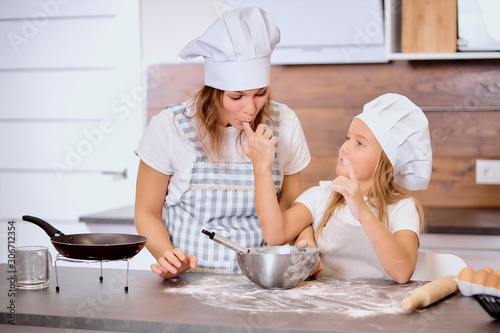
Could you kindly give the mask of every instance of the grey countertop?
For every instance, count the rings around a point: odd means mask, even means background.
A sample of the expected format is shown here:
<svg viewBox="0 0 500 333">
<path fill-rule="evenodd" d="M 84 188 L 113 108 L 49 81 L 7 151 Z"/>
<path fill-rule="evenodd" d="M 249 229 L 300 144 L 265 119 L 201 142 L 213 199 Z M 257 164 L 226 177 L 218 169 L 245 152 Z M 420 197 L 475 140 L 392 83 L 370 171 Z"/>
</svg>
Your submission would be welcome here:
<svg viewBox="0 0 500 333">
<path fill-rule="evenodd" d="M 500 208 L 440 208 L 430 207 L 425 209 L 426 215 L 426 233 L 456 234 L 485 235 L 500 235 Z M 95 224 L 134 224 L 134 206 L 131 205 L 93 214 L 86 215 L 80 217 L 80 221 Z"/>
<path fill-rule="evenodd" d="M 13 315 L 17 325 L 28 327 L 47 327 L 101 331 L 140 332 L 348 332 L 499 332 L 500 322 L 490 317 L 473 298 L 463 296 L 458 292 L 428 307 L 411 312 L 401 309 L 400 303 L 412 290 L 424 282 L 416 281 L 402 285 L 386 280 L 346 280 L 324 279 L 306 281 L 295 288 L 286 290 L 270 290 L 259 288 L 242 275 L 222 275 L 188 272 L 175 279 L 163 280 L 149 271 L 129 270 L 128 293 L 123 292 L 127 270 L 103 269 L 103 282 L 99 282 L 99 268 L 81 267 L 81 263 L 68 267 L 58 267 L 59 292 L 55 292 L 55 279 L 53 274 L 50 288 L 38 291 L 15 291 L 15 296 L 9 295 L 8 266 L 1 263 L 0 297 L 2 306 L 0 312 L 0 327 L 5 327 L 12 316 L 6 306 L 14 301 L 15 307 Z"/>
</svg>

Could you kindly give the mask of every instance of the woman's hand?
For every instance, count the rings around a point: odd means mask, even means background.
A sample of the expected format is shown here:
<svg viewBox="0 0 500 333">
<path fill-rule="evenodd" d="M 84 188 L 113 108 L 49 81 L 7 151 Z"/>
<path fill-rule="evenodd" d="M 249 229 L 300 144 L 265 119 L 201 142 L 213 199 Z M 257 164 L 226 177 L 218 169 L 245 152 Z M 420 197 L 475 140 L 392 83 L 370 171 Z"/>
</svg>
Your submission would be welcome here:
<svg viewBox="0 0 500 333">
<path fill-rule="evenodd" d="M 273 136 L 273 130 L 267 125 L 263 124 L 259 124 L 255 132 L 251 128 L 248 122 L 243 122 L 243 126 L 248 139 L 243 142 L 244 152 L 247 157 L 252 161 L 254 168 L 265 170 L 270 170 L 274 160 L 274 146 L 276 145 L 278 138 Z"/>
<path fill-rule="evenodd" d="M 364 214 L 372 213 L 371 212 L 364 199 L 361 187 L 358 176 L 355 171 L 351 163 L 346 158 L 342 161 L 347 168 L 349 172 L 349 179 L 343 176 L 339 176 L 332 181 L 330 188 L 342 194 L 346 201 L 349 209 L 354 218 L 359 221 Z"/>
<path fill-rule="evenodd" d="M 198 261 L 197 257 L 183 253 L 179 248 L 175 248 L 173 251 L 167 250 L 165 251 L 163 256 L 158 259 L 158 264 L 151 264 L 151 270 L 158 275 L 163 278 L 171 278 L 175 277 L 184 272 L 190 269 L 194 269 L 197 265 Z"/>
</svg>

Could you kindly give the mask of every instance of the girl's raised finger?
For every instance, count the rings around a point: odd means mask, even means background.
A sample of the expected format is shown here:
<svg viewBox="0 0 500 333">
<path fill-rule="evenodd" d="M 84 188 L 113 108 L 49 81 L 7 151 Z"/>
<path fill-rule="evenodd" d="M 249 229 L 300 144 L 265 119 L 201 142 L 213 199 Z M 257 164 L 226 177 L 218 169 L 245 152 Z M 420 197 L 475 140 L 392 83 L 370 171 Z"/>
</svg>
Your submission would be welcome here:
<svg viewBox="0 0 500 333">
<path fill-rule="evenodd" d="M 358 176 L 353 167 L 351 163 L 348 159 L 344 159 L 344 166 L 345 164 L 349 172 L 349 178 L 354 181 L 359 181 Z"/>
</svg>

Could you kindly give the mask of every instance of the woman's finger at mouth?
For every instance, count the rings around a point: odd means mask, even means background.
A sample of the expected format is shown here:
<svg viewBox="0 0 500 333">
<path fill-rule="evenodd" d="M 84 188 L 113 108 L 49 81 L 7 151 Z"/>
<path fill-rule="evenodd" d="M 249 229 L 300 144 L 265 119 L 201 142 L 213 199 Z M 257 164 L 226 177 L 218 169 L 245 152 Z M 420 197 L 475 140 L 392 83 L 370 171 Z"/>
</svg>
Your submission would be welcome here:
<svg viewBox="0 0 500 333">
<path fill-rule="evenodd" d="M 255 134 L 252 129 L 249 122 L 241 122 L 246 133 L 249 138 Z"/>
</svg>

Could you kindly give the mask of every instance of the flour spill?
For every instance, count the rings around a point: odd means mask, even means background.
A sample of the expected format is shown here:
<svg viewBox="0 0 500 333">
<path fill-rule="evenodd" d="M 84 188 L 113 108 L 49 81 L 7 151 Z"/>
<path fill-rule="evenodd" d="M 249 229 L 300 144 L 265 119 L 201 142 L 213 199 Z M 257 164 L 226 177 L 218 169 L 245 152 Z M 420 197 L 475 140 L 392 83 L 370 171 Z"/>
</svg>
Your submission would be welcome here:
<svg viewBox="0 0 500 333">
<path fill-rule="evenodd" d="M 178 278 L 165 281 L 164 293 L 191 296 L 206 304 L 229 309 L 251 311 L 306 312 L 315 313 L 336 312 L 355 317 L 403 313 L 407 312 L 400 305 L 402 299 L 410 294 L 413 289 L 419 286 L 418 284 L 399 285 L 395 283 L 375 283 L 364 280 L 340 280 L 319 278 L 315 280 L 306 281 L 291 289 L 277 290 L 264 289 L 251 282 L 243 275 L 205 275 L 188 281 Z"/>
</svg>

